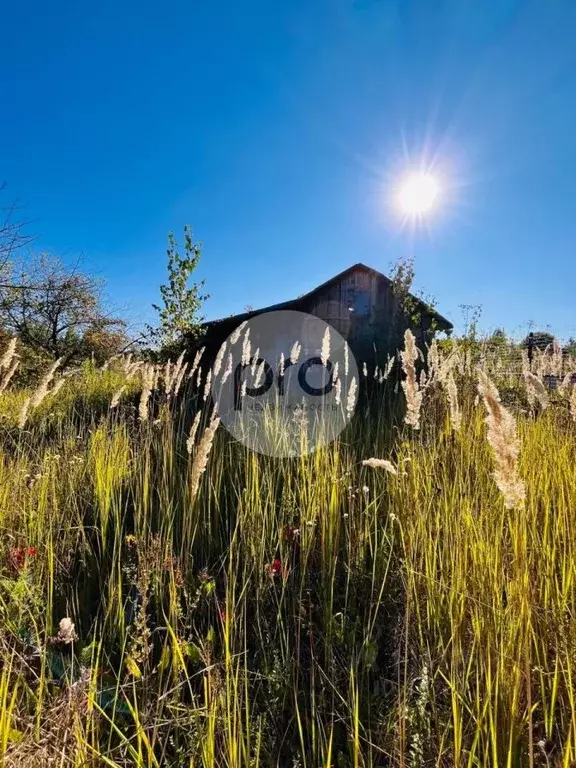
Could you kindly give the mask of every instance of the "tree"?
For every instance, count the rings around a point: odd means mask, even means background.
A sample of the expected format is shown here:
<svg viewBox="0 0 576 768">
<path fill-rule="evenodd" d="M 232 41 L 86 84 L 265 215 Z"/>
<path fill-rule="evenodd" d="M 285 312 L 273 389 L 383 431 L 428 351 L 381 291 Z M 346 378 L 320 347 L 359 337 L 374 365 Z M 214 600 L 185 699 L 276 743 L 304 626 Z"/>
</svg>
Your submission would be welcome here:
<svg viewBox="0 0 576 768">
<path fill-rule="evenodd" d="M 122 353 L 134 345 L 121 327 L 115 328 L 105 328 L 91 327 L 86 330 L 82 338 L 82 345 L 79 351 L 79 355 L 83 358 L 92 358 L 97 365 L 101 365 L 112 357 Z"/>
<path fill-rule="evenodd" d="M 8 282 L 9 278 L 9 262 L 13 255 L 20 249 L 28 245 L 33 241 L 34 237 L 24 232 L 28 222 L 20 219 L 18 215 L 20 209 L 16 202 L 6 205 L 0 205 L 0 282 Z M 0 194 L 4 191 L 5 185 L 0 183 Z"/>
<path fill-rule="evenodd" d="M 160 287 L 163 306 L 153 305 L 160 321 L 157 327 L 148 326 L 150 337 L 158 341 L 164 350 L 171 352 L 179 347 L 185 338 L 194 339 L 199 335 L 204 318 L 198 313 L 208 296 L 200 293 L 205 281 L 190 284 L 191 278 L 198 264 L 201 255 L 202 247 L 200 243 L 194 243 L 191 228 L 187 225 L 184 229 L 184 255 L 180 254 L 173 233 L 169 233 L 167 253 L 168 283 Z"/>
<path fill-rule="evenodd" d="M 419 291 L 416 296 L 411 293 L 415 275 L 414 259 L 409 256 L 400 258 L 391 265 L 390 277 L 392 289 L 396 304 L 392 324 L 392 333 L 395 337 L 395 345 L 398 346 L 403 343 L 402 339 L 406 327 L 413 326 L 421 326 L 424 319 L 428 319 L 426 331 L 432 336 L 437 329 L 437 323 L 432 314 L 436 302 L 434 298 Z"/>
<path fill-rule="evenodd" d="M 497 327 L 488 338 L 487 341 L 488 344 L 495 347 L 505 346 L 508 342 L 505 330 Z"/>
<path fill-rule="evenodd" d="M 565 354 L 571 357 L 576 357 L 576 339 L 571 337 L 568 341 L 564 349 Z"/>
<path fill-rule="evenodd" d="M 125 326 L 123 321 L 110 315 L 104 310 L 102 293 L 103 281 L 81 272 L 78 264 L 68 267 L 58 257 L 46 254 L 38 254 L 18 263 L 9 265 L 9 282 L 0 286 L 0 323 L 4 329 L 20 338 L 21 343 L 38 353 L 47 355 L 55 359 L 63 358 L 63 365 L 88 355 L 93 334 L 120 333 Z"/>
<path fill-rule="evenodd" d="M 522 346 L 527 347 L 531 346 L 540 350 L 543 351 L 554 343 L 554 337 L 549 331 L 535 331 L 527 335 L 522 342 Z"/>
</svg>

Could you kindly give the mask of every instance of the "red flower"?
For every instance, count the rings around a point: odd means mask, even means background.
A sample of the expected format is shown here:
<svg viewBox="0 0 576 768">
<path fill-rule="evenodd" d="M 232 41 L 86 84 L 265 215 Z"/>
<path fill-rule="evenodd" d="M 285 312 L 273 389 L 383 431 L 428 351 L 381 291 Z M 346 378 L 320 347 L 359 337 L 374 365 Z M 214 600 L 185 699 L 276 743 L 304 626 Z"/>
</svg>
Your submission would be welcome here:
<svg viewBox="0 0 576 768">
<path fill-rule="evenodd" d="M 24 567 L 27 558 L 31 558 L 37 555 L 37 551 L 35 547 L 29 547 L 25 548 L 21 547 L 15 547 L 10 549 L 9 554 L 9 561 L 11 566 L 16 570 L 20 570 Z"/>
<path fill-rule="evenodd" d="M 277 557 L 271 564 L 267 566 L 268 572 L 271 576 L 281 576 L 283 573 L 283 568 L 281 560 Z"/>
</svg>

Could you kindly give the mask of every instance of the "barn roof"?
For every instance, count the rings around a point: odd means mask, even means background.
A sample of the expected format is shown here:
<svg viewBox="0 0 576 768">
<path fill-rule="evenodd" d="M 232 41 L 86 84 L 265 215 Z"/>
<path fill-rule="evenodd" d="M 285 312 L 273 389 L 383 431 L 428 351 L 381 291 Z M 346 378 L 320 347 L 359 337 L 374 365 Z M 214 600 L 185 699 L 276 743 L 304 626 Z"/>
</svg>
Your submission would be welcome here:
<svg viewBox="0 0 576 768">
<path fill-rule="evenodd" d="M 278 303 L 261 308 L 211 321 L 205 323 L 204 328 L 208 330 L 222 324 L 236 325 L 257 315 L 276 310 L 297 310 L 304 306 L 308 300 L 314 297 L 314 295 L 358 270 L 363 270 L 389 283 L 393 282 L 386 275 L 362 263 L 357 263 L 344 270 L 310 291 L 294 299 Z M 453 324 L 421 299 L 409 293 L 413 301 L 424 311 L 436 320 L 439 329 L 445 331 L 452 330 Z"/>
</svg>

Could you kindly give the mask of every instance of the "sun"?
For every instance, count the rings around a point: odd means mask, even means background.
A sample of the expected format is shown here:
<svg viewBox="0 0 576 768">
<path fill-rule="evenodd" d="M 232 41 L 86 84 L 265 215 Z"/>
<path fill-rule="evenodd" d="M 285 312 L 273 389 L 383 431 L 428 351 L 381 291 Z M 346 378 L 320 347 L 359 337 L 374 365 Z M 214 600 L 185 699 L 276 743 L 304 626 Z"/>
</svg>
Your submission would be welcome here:
<svg viewBox="0 0 576 768">
<path fill-rule="evenodd" d="M 400 187 L 399 196 L 399 201 L 400 207 L 405 214 L 409 216 L 423 215 L 431 210 L 437 201 L 439 190 L 438 183 L 431 175 L 423 173 L 415 173 L 404 180 Z"/>
</svg>

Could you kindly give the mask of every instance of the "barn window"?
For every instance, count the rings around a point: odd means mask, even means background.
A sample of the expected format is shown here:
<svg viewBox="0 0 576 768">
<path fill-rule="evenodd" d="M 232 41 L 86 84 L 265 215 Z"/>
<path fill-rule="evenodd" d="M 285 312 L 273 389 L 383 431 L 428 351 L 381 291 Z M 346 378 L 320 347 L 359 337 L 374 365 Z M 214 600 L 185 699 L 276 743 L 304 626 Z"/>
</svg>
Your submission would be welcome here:
<svg viewBox="0 0 576 768">
<path fill-rule="evenodd" d="M 355 315 L 360 316 L 368 316 L 370 313 L 370 291 L 364 290 L 357 290 L 354 295 L 352 307 Z"/>
</svg>

